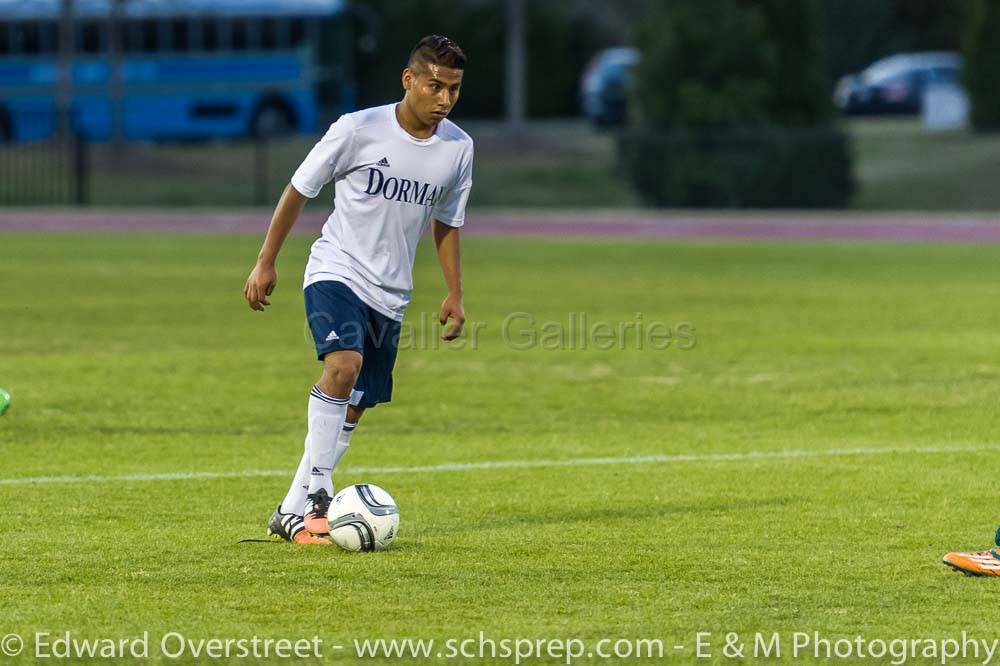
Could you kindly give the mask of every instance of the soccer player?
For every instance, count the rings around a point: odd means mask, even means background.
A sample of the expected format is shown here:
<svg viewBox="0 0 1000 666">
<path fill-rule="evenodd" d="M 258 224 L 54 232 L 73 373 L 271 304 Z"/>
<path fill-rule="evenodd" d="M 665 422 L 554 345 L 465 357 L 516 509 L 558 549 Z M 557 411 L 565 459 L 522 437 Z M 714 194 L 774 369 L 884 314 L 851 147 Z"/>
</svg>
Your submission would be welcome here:
<svg viewBox="0 0 1000 666">
<path fill-rule="evenodd" d="M 943 559 L 943 563 L 955 570 L 971 576 L 1000 576 L 1000 527 L 996 532 L 994 542 L 998 547 L 976 552 L 951 552 L 946 554 Z"/>
<path fill-rule="evenodd" d="M 442 337 L 451 341 L 460 335 L 465 324 L 458 239 L 472 182 L 473 142 L 467 134 L 447 118 L 459 97 L 466 59 L 459 45 L 447 38 L 435 35 L 419 40 L 402 74 L 403 101 L 341 115 L 306 157 L 279 200 L 256 263 L 245 284 L 244 295 L 253 310 L 263 311 L 277 283 L 275 264 L 281 246 L 308 199 L 315 198 L 327 182 L 334 181 L 335 207 L 311 250 L 304 277 L 304 299 L 308 322 L 323 369 L 308 398 L 308 427 L 303 455 L 289 490 L 269 521 L 268 533 L 293 543 L 329 545 L 327 514 L 333 494 L 332 472 L 347 450 L 360 417 L 366 409 L 390 401 L 400 325 L 412 290 L 412 267 L 419 238 L 430 222 L 448 292 L 439 311 L 440 324 L 449 324 Z"/>
</svg>

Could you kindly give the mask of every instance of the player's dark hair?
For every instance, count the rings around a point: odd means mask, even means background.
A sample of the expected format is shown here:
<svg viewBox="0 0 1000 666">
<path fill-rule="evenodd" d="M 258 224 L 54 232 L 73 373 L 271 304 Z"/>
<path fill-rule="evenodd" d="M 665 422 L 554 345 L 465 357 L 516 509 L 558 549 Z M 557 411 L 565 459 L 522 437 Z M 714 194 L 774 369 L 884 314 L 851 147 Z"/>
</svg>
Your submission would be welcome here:
<svg viewBox="0 0 1000 666">
<path fill-rule="evenodd" d="M 438 65 L 455 69 L 464 70 L 466 62 L 466 56 L 458 44 L 449 38 L 439 35 L 429 35 L 422 38 L 411 51 L 408 62 L 408 66 L 412 67 L 418 63 Z"/>
</svg>

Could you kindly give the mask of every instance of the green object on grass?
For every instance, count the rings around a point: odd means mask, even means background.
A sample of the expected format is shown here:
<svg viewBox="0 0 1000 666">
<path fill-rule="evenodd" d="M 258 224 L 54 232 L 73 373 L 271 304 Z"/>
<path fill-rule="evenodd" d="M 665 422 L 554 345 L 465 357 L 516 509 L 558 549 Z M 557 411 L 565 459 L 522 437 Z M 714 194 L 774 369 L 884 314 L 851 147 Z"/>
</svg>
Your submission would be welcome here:
<svg viewBox="0 0 1000 666">
<path fill-rule="evenodd" d="M 0 387 L 0 415 L 3 415 L 6 411 L 10 404 L 11 398 L 10 394 L 6 391 Z"/>
</svg>

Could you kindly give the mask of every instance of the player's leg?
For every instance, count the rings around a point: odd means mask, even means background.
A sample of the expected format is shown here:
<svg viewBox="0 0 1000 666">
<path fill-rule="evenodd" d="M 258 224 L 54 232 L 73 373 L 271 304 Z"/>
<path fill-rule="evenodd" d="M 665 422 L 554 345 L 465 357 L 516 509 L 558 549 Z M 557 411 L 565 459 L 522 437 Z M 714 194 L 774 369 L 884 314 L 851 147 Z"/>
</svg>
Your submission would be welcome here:
<svg viewBox="0 0 1000 666">
<path fill-rule="evenodd" d="M 364 350 L 364 362 L 352 393 L 351 408 L 346 425 L 352 423 L 356 426 L 359 419 L 366 409 L 391 401 L 393 381 L 392 375 L 396 358 L 401 327 L 401 323 L 370 309 L 367 335 Z M 343 450 L 338 446 L 338 460 L 346 453 L 354 428 L 346 429 L 342 435 Z"/>
<path fill-rule="evenodd" d="M 350 440 L 350 436 L 354 433 L 354 429 L 358 427 L 358 423 L 361 419 L 361 415 L 365 413 L 365 408 L 357 405 L 349 405 L 347 408 L 347 419 L 344 423 L 344 433 L 341 434 L 341 438 L 345 436 Z"/>
<path fill-rule="evenodd" d="M 967 575 L 978 576 L 1000 576 L 1000 527 L 995 534 L 995 542 L 998 547 L 976 552 L 952 552 L 945 555 L 943 559 L 944 564 Z"/>
<path fill-rule="evenodd" d="M 309 480 L 310 467 L 309 463 L 308 440 L 307 436 L 303 454 L 294 478 L 286 496 L 270 518 L 268 525 L 268 534 L 296 543 L 304 544 L 329 545 L 330 541 L 324 538 L 315 537 L 306 530 L 303 515 Z"/>
<path fill-rule="evenodd" d="M 362 364 L 362 354 L 352 350 L 342 350 L 325 354 L 323 374 L 311 391 L 308 410 L 309 435 L 310 477 L 304 516 L 306 527 L 313 534 L 328 534 L 327 513 L 334 493 L 332 480 L 337 444 L 347 417 L 349 396 Z"/>
<path fill-rule="evenodd" d="M 337 444 L 334 460 L 334 468 L 349 450 L 352 437 L 358 422 L 366 409 L 391 400 L 392 382 L 392 373 L 396 357 L 400 332 L 400 323 L 369 309 L 368 329 L 363 354 L 364 362 L 351 395 L 351 405 Z"/>
<path fill-rule="evenodd" d="M 323 373 L 310 392 L 308 412 L 310 476 L 304 512 L 305 528 L 315 534 L 328 534 L 327 513 L 333 494 L 332 473 L 337 444 L 346 420 L 351 393 L 361 368 L 367 329 L 368 308 L 344 283 L 324 281 L 309 285 L 305 291 L 306 307 L 318 357 L 323 361 Z"/>
<path fill-rule="evenodd" d="M 338 464 L 349 448 L 353 434 L 363 413 L 366 408 L 353 405 L 349 405 L 348 410 L 347 417 L 338 439 L 334 457 L 333 466 L 335 470 Z"/>
<path fill-rule="evenodd" d="M 348 420 L 349 397 L 362 366 L 362 355 L 354 351 L 338 351 L 326 355 L 324 359 L 324 373 L 314 388 L 310 398 L 310 414 L 309 418 L 311 475 L 308 491 L 310 495 L 323 491 L 332 497 L 333 491 L 331 474 L 336 462 L 336 449 Z"/>
<path fill-rule="evenodd" d="M 356 352 L 334 352 L 324 357 L 324 372 L 316 386 L 321 387 L 322 397 L 311 392 L 309 404 L 309 432 L 306 437 L 304 451 L 292 483 L 284 499 L 270 521 L 271 532 L 288 540 L 314 543 L 312 534 L 328 534 L 326 515 L 333 494 L 332 471 L 343 452 L 340 448 L 349 446 L 351 434 L 359 416 L 355 416 L 349 429 L 345 420 L 352 407 L 325 402 L 328 395 L 343 395 L 342 383 L 349 381 L 351 360 L 345 364 L 337 355 Z M 329 447 L 311 447 L 312 441 L 329 442 L 333 432 L 338 432 L 331 457 Z M 294 527 L 301 529 L 301 534 L 295 533 Z M 344 424 L 339 431 L 336 423 Z M 321 484 L 329 483 L 328 489 Z M 319 485 L 317 490 L 310 485 Z"/>
<path fill-rule="evenodd" d="M 298 468 L 287 493 L 279 508 L 279 513 L 305 515 L 305 507 L 309 487 L 311 466 L 310 462 L 308 434 Z M 340 460 L 349 448 L 352 436 L 364 411 L 363 407 L 349 405 L 345 422 L 338 439 L 334 455 L 333 468 L 335 469 Z"/>
<path fill-rule="evenodd" d="M 292 530 L 283 528 L 284 522 L 308 535 L 312 532 L 327 534 L 326 513 L 333 492 L 331 474 L 337 443 L 346 418 L 351 390 L 361 364 L 367 309 L 345 284 L 325 281 L 309 285 L 304 292 L 307 320 L 316 346 L 317 358 L 323 362 L 323 372 L 310 392 L 308 407 L 308 433 L 305 440 L 305 449 L 289 491 L 270 522 L 269 531 L 291 541 Z"/>
<path fill-rule="evenodd" d="M 291 485 L 279 507 L 279 512 L 303 516 L 310 475 L 309 441 L 306 435 L 302 456 Z"/>
<path fill-rule="evenodd" d="M 364 347 L 365 362 L 356 384 L 357 405 L 363 409 L 392 401 L 393 373 L 401 331 L 401 323 L 374 311 L 369 311 L 369 333 Z"/>
</svg>

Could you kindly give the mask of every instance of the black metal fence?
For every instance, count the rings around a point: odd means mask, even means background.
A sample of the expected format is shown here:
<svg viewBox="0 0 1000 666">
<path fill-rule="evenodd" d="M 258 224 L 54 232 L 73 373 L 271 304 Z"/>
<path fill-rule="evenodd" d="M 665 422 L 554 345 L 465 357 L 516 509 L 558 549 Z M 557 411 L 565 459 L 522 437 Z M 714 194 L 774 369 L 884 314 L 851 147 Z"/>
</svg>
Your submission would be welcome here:
<svg viewBox="0 0 1000 666">
<path fill-rule="evenodd" d="M 76 205 L 145 207 L 180 206 L 204 207 L 272 206 L 315 139 L 311 137 L 187 142 L 90 142 L 74 136 L 27 141 L 0 143 L 0 206 L 49 206 Z"/>
<path fill-rule="evenodd" d="M 0 205 L 12 206 L 49 205 L 86 205 L 88 201 L 88 186 L 87 145 L 75 136 L 68 136 L 21 143 L 0 143 Z"/>
</svg>

